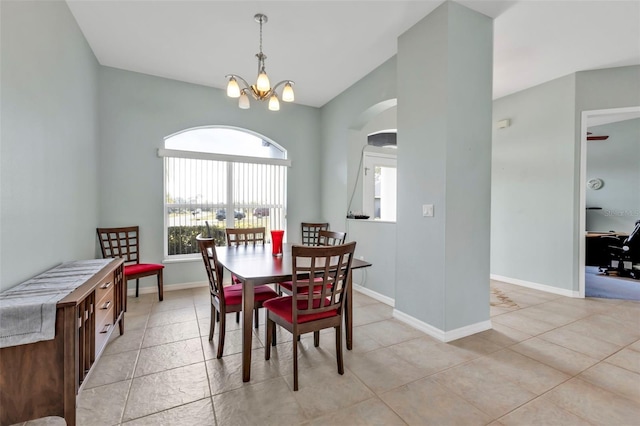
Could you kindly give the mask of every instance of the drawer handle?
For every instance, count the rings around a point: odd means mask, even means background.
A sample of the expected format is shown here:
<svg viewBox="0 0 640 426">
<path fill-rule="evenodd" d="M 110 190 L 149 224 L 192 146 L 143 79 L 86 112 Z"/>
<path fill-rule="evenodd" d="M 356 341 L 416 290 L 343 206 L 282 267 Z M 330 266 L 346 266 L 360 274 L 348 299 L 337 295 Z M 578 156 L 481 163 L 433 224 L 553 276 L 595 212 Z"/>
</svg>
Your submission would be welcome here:
<svg viewBox="0 0 640 426">
<path fill-rule="evenodd" d="M 108 282 L 104 283 L 101 287 L 100 285 L 100 289 L 107 289 L 111 286 L 112 282 Z"/>
<path fill-rule="evenodd" d="M 105 324 L 105 325 L 102 330 L 101 332 L 100 330 L 100 334 L 104 334 L 108 332 L 111 326 L 111 324 Z"/>
<path fill-rule="evenodd" d="M 105 302 L 103 306 L 101 308 L 102 310 L 106 310 L 109 309 L 110 305 L 111 305 L 112 301 L 109 301 Z"/>
</svg>

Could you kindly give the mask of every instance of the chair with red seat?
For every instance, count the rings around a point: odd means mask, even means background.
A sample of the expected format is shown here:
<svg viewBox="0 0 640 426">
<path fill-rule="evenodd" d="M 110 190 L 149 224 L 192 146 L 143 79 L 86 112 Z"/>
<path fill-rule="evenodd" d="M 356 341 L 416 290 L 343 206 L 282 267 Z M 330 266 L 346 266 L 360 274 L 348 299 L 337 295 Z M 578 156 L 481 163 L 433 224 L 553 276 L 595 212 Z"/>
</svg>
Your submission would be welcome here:
<svg viewBox="0 0 640 426">
<path fill-rule="evenodd" d="M 257 227 L 253 228 L 226 228 L 227 242 L 228 246 L 239 245 L 248 245 L 265 244 L 265 227 Z"/>
<path fill-rule="evenodd" d="M 319 347 L 319 331 L 332 326 L 335 330 L 337 367 L 340 375 L 344 374 L 342 350 L 342 319 L 344 308 L 343 303 L 350 284 L 349 276 L 356 243 L 352 242 L 344 245 L 307 247 L 296 245 L 292 247 L 292 261 L 293 295 L 266 300 L 263 305 L 267 310 L 267 320 L 265 348 L 265 359 L 270 360 L 272 338 L 276 323 L 293 334 L 294 391 L 298 391 L 298 369 L 297 348 L 299 335 L 314 332 L 314 346 Z M 321 277 L 320 291 L 314 291 L 314 286 L 318 284 L 312 277 Z"/>
<path fill-rule="evenodd" d="M 329 228 L 329 223 L 323 223 L 301 222 L 301 230 L 302 244 L 309 246 L 317 246 L 319 239 L 319 231 L 327 231 Z"/>
<path fill-rule="evenodd" d="M 255 228 L 226 228 L 227 244 L 229 246 L 248 245 L 265 244 L 265 227 L 257 227 Z M 237 284 L 242 282 L 232 274 L 232 281 Z"/>
<path fill-rule="evenodd" d="M 265 237 L 266 227 L 256 227 L 254 228 L 226 228 L 227 244 L 229 246 L 248 245 L 265 244 Z M 231 279 L 234 284 L 241 284 L 241 280 L 232 274 Z M 256 309 L 255 318 L 255 328 L 258 328 L 258 312 Z M 236 322 L 239 323 L 240 318 L 239 311 L 236 315 Z"/>
<path fill-rule="evenodd" d="M 164 265 L 151 263 L 140 263 L 140 259 L 139 226 L 132 226 L 128 227 L 97 228 L 97 233 L 103 258 L 124 258 L 124 274 L 127 281 L 136 279 L 136 298 L 139 294 L 139 279 L 148 276 L 157 276 L 157 281 L 159 300 L 163 301 L 163 273 Z M 125 300 L 125 311 L 126 309 L 126 298 Z"/>
<path fill-rule="evenodd" d="M 219 313 L 220 328 L 217 353 L 217 358 L 221 358 L 223 353 L 226 325 L 226 313 L 242 312 L 242 284 L 235 284 L 228 286 L 223 286 L 223 268 L 218 262 L 214 238 L 206 238 L 199 234 L 196 238 L 203 259 L 209 282 L 211 301 L 211 317 L 210 324 L 209 341 L 212 341 L 214 333 L 216 317 Z M 278 294 L 266 285 L 254 287 L 256 320 L 258 309 L 262 307 L 264 302 L 270 299 L 278 297 Z"/>
<path fill-rule="evenodd" d="M 324 230 L 318 230 L 317 243 L 316 245 L 321 246 L 328 246 L 341 245 L 345 243 L 346 237 L 346 232 L 340 232 Z M 279 289 L 286 294 L 291 295 L 292 293 L 292 281 L 285 281 L 280 283 L 279 284 Z M 319 284 L 313 289 L 318 292 L 320 284 Z M 314 280 L 319 281 L 323 281 L 319 277 Z"/>
</svg>

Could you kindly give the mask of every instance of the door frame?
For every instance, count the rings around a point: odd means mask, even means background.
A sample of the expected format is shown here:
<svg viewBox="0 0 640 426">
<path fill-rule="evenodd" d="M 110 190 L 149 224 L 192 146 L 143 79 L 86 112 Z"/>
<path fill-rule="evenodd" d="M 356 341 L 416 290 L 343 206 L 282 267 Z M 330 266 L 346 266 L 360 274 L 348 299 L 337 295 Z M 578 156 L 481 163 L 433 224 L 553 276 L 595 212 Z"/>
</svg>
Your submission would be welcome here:
<svg viewBox="0 0 640 426">
<path fill-rule="evenodd" d="M 586 190 L 587 168 L 587 128 L 601 123 L 594 123 L 594 122 L 613 115 L 630 116 L 622 119 L 630 119 L 640 117 L 640 106 L 628 107 L 583 111 L 581 116 L 580 137 L 581 142 L 580 149 L 579 198 L 579 249 L 578 266 L 579 288 L 579 298 L 585 298 L 586 241 Z M 623 121 L 619 119 L 607 122 Z"/>
</svg>

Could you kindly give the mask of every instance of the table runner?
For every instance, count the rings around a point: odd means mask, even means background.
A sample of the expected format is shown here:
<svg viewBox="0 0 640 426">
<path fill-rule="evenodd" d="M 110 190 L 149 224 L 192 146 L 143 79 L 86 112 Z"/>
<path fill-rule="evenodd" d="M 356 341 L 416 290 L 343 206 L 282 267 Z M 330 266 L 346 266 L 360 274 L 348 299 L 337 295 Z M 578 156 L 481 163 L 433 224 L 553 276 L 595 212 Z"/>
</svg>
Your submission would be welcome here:
<svg viewBox="0 0 640 426">
<path fill-rule="evenodd" d="M 12 288 L 0 293 L 0 348 L 54 339 L 55 334 L 56 306 L 58 302 L 77 288 L 110 263 L 114 259 L 93 259 L 67 262 L 44 272 Z"/>
</svg>

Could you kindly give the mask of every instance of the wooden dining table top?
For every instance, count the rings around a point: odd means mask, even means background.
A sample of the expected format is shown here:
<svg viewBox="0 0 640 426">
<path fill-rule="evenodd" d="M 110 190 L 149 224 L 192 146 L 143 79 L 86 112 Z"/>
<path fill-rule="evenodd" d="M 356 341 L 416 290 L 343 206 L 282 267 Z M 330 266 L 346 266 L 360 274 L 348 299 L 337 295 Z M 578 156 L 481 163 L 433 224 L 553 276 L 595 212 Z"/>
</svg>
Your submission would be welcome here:
<svg viewBox="0 0 640 426">
<path fill-rule="evenodd" d="M 247 245 L 216 247 L 216 251 L 219 263 L 240 279 L 251 283 L 255 285 L 266 284 L 291 280 L 292 276 L 292 260 L 291 249 L 294 244 L 290 243 L 284 243 L 282 251 L 282 256 L 273 256 L 270 244 L 260 245 Z M 372 266 L 371 263 L 353 257 L 351 269 L 355 269 Z"/>
</svg>

